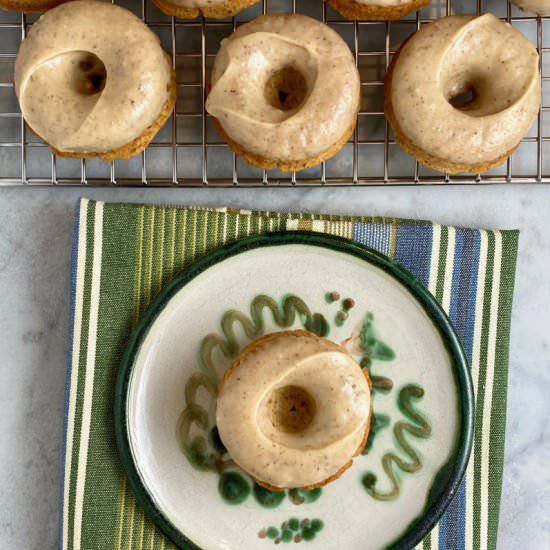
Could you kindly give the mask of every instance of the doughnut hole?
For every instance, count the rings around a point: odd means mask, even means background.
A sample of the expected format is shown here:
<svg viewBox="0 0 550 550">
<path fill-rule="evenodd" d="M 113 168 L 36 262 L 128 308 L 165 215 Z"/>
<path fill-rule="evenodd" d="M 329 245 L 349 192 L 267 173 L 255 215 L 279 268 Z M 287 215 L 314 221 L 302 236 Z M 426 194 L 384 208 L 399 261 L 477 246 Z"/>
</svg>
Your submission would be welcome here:
<svg viewBox="0 0 550 550">
<path fill-rule="evenodd" d="M 305 389 L 298 386 L 288 385 L 276 389 L 272 392 L 267 401 L 267 414 L 270 422 L 275 429 L 285 433 L 296 434 L 304 432 L 311 424 L 316 414 L 316 405 L 315 400 L 311 394 Z"/>
<path fill-rule="evenodd" d="M 506 107 L 506 103 L 501 105 L 497 95 L 491 92 L 491 83 L 486 83 L 483 77 L 472 75 L 459 74 L 443 82 L 443 91 L 448 103 L 456 109 L 464 112 L 472 116 L 485 116 L 501 110 Z"/>
<path fill-rule="evenodd" d="M 47 60 L 38 66 L 33 73 L 29 85 L 41 86 L 46 82 L 55 86 L 59 97 L 72 97 L 81 102 L 87 102 L 102 92 L 105 87 L 107 79 L 106 67 L 99 57 L 92 53 L 86 51 L 76 50 L 64 52 Z M 97 97 L 92 99 L 96 101 Z"/>
<path fill-rule="evenodd" d="M 466 89 L 454 92 L 451 97 L 448 98 L 448 102 L 455 108 L 461 110 L 467 110 L 472 104 L 475 100 L 477 96 L 475 89 L 472 87 L 467 87 Z"/>
<path fill-rule="evenodd" d="M 489 116 L 501 112 L 520 99 L 526 91 L 532 80 L 532 58 L 513 60 L 506 52 L 502 52 L 496 59 L 483 57 L 479 59 L 471 57 L 471 48 L 458 41 L 444 58 L 439 79 L 442 94 L 450 105 L 465 114 L 472 117 L 480 117 Z M 516 74 L 516 78 L 505 78 L 508 67 Z M 518 66 L 522 72 L 518 73 Z"/>
<path fill-rule="evenodd" d="M 275 72 L 267 81 L 264 88 L 264 93 L 266 101 L 272 106 L 282 111 L 289 111 L 298 108 L 304 101 L 308 93 L 308 88 L 306 80 L 301 72 L 290 66 L 287 66 Z"/>
<path fill-rule="evenodd" d="M 93 53 L 81 50 L 66 51 L 48 59 L 36 67 L 22 90 L 21 104 L 28 124 L 49 143 L 63 149 L 63 141 L 79 130 L 102 96 L 107 80 L 107 72 L 104 63 Z"/>
<path fill-rule="evenodd" d="M 78 57 L 72 60 L 72 64 L 74 68 L 72 75 L 72 80 L 75 91 L 83 95 L 94 95 L 100 93 L 104 88 L 106 83 L 107 75 L 105 66 L 101 60 L 95 55 L 89 52 L 74 52 L 79 54 Z"/>
</svg>

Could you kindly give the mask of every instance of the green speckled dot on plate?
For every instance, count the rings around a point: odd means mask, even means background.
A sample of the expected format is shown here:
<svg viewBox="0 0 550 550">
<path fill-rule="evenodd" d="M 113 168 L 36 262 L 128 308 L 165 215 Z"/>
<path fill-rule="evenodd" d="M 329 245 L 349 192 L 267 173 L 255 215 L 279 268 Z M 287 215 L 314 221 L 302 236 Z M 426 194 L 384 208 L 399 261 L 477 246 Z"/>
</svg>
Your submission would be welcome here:
<svg viewBox="0 0 550 550">
<path fill-rule="evenodd" d="M 300 527 L 300 523 L 298 518 L 291 518 L 288 522 L 288 527 L 293 531 L 298 531 L 298 530 Z"/>
<path fill-rule="evenodd" d="M 268 538 L 273 539 L 274 539 L 279 536 L 279 531 L 276 527 L 270 526 L 269 528 L 268 526 L 266 533 Z"/>
<path fill-rule="evenodd" d="M 293 536 L 293 534 L 291 530 L 289 529 L 284 529 L 281 534 L 281 540 L 284 542 L 289 542 L 292 540 Z"/>
<path fill-rule="evenodd" d="M 448 318 L 422 284 L 389 258 L 345 239 L 314 233 L 291 232 L 259 236 L 237 241 L 199 259 L 168 283 L 142 316 L 128 341 L 115 391 L 115 431 L 126 479 L 140 506 L 174 544 L 183 548 L 251 548 L 270 544 L 258 538 L 260 530 L 287 522 L 285 529 L 304 540 L 315 534 L 315 548 L 331 550 L 338 525 L 353 524 L 353 528 L 338 531 L 339 546 L 348 550 L 373 550 L 394 544 L 407 548 L 415 546 L 435 524 L 459 486 L 471 447 L 473 398 L 467 362 Z M 355 337 L 357 361 L 367 355 L 369 371 L 378 387 L 373 398 L 373 413 L 390 417 L 390 425 L 378 431 L 367 455 L 357 456 L 349 472 L 322 491 L 288 491 L 277 507 L 268 510 L 257 499 L 251 477 L 240 471 L 223 448 L 214 428 L 216 390 L 221 376 L 242 347 L 261 334 L 305 327 L 342 344 Z M 403 487 L 394 501 L 380 501 L 375 498 L 392 487 L 383 464 L 385 454 L 393 452 L 408 463 L 407 469 L 396 472 Z M 403 450 L 394 440 L 394 429 L 402 422 L 421 430 L 420 417 L 432 425 L 432 434 L 422 439 L 405 429 L 404 435 L 415 454 Z M 398 393 L 408 384 L 422 385 L 423 397 L 410 396 L 418 419 L 411 420 L 408 409 L 397 404 Z M 352 297 L 356 302 L 340 328 L 333 321 L 342 304 L 326 302 L 324 293 L 338 290 L 339 301 Z M 294 532 L 289 518 L 309 516 L 313 520 Z M 315 532 L 313 518 L 322 519 L 326 528 Z M 261 496 L 269 505 L 281 497 Z M 423 465 L 413 474 L 406 471 L 415 469 L 417 456 Z M 370 471 L 378 477 L 375 484 L 368 475 Z M 271 543 L 283 536 L 280 529 Z M 368 489 L 361 481 L 367 475 Z M 363 326 L 368 313 L 369 327 Z"/>
<path fill-rule="evenodd" d="M 316 489 L 306 490 L 300 490 L 300 494 L 304 496 L 306 503 L 312 503 L 318 500 L 322 493 L 322 488 L 314 488 Z"/>
<path fill-rule="evenodd" d="M 289 498 L 294 504 L 298 505 L 304 503 L 312 503 L 319 499 L 322 493 L 322 488 L 316 488 L 311 490 L 297 489 L 292 489 L 288 491 Z"/>
<path fill-rule="evenodd" d="M 218 484 L 219 491 L 223 499 L 228 503 L 234 505 L 242 503 L 247 498 L 250 493 L 250 486 L 247 480 L 240 474 L 236 472 L 226 472 L 221 475 Z"/>
<path fill-rule="evenodd" d="M 316 518 L 312 520 L 310 525 L 312 529 L 316 532 L 320 531 L 323 527 L 324 526 L 323 521 L 317 518 Z"/>
<path fill-rule="evenodd" d="M 310 541 L 314 539 L 316 534 L 315 530 L 310 526 L 302 528 L 302 538 L 306 541 Z"/>
<path fill-rule="evenodd" d="M 271 491 L 255 483 L 253 491 L 254 497 L 261 506 L 265 508 L 275 508 L 280 505 L 283 500 L 285 499 L 286 495 L 284 491 Z"/>
</svg>

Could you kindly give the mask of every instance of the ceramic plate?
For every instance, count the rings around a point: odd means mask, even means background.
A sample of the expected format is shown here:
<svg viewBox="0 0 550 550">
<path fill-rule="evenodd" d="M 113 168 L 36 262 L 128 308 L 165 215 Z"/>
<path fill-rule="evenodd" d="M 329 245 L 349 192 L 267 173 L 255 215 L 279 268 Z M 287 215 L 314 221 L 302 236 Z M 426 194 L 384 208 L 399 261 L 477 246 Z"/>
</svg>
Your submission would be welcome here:
<svg viewBox="0 0 550 550">
<path fill-rule="evenodd" d="M 131 339 L 117 385 L 115 419 L 119 449 L 130 482 L 140 503 L 168 537 L 183 548 L 230 549 L 268 548 L 275 543 L 307 543 L 315 547 L 372 550 L 390 546 L 408 548 L 420 541 L 442 514 L 461 481 L 470 451 L 473 421 L 471 380 L 463 350 L 447 317 L 418 280 L 388 258 L 350 241 L 326 235 L 296 232 L 253 237 L 222 248 L 177 276 L 150 306 Z M 339 480 L 314 491 L 296 490 L 274 493 L 258 487 L 245 473 L 234 466 L 219 439 L 215 425 L 215 386 L 234 356 L 254 337 L 278 330 L 302 327 L 345 345 L 363 367 L 369 369 L 373 383 L 374 424 L 364 453 Z"/>
</svg>

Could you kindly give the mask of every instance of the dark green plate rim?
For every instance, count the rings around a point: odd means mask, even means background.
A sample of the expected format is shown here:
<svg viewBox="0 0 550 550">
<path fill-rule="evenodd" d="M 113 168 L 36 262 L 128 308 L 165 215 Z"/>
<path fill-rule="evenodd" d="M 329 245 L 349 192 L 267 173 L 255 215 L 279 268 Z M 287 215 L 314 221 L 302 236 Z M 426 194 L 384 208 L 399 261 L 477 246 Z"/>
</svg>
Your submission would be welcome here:
<svg viewBox="0 0 550 550">
<path fill-rule="evenodd" d="M 389 546 L 394 550 L 409 549 L 418 544 L 435 525 L 453 498 L 463 478 L 471 451 L 473 435 L 474 405 L 473 389 L 468 362 L 461 343 L 449 318 L 424 285 L 409 272 L 393 260 L 372 249 L 344 238 L 315 232 L 289 231 L 263 234 L 246 238 L 221 247 L 199 259 L 172 279 L 144 312 L 130 338 L 123 357 L 115 389 L 114 417 L 116 440 L 122 464 L 137 500 L 149 517 L 173 543 L 184 549 L 202 549 L 176 528 L 160 511 L 139 477 L 131 451 L 128 438 L 126 413 L 129 381 L 137 355 L 149 329 L 168 302 L 181 288 L 210 267 L 236 255 L 254 249 L 273 246 L 300 244 L 320 247 L 348 254 L 361 259 L 381 269 L 394 278 L 412 293 L 438 329 L 451 357 L 460 394 L 461 423 L 454 453 L 448 464 L 442 468 L 431 488 L 427 505 L 420 516 L 410 523 L 403 534 Z"/>
</svg>

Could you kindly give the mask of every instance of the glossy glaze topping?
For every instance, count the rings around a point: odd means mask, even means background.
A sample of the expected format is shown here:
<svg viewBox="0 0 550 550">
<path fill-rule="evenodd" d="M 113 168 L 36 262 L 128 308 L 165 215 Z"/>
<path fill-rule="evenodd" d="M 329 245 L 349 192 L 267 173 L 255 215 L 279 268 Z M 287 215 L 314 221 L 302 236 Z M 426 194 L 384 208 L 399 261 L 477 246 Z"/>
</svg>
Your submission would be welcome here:
<svg viewBox="0 0 550 550">
<path fill-rule="evenodd" d="M 353 358 L 321 338 L 302 332 L 282 332 L 252 345 L 251 352 L 245 351 L 224 382 L 218 395 L 216 417 L 219 434 L 234 461 L 259 481 L 274 487 L 294 488 L 308 486 L 321 482 L 337 473 L 359 449 L 370 420 L 371 401 L 370 390 L 363 372 Z"/>
<path fill-rule="evenodd" d="M 320 22 L 302 15 L 273 14 L 260 17 L 238 28 L 228 39 L 224 40 L 215 60 L 212 76 L 212 88 L 207 100 L 206 107 L 209 113 L 216 117 L 227 134 L 244 149 L 265 158 L 289 161 L 311 158 L 317 156 L 335 144 L 353 126 L 359 104 L 360 80 L 350 49 L 337 33 Z"/>
<path fill-rule="evenodd" d="M 479 16 L 454 16 L 442 18 L 422 27 L 404 46 L 393 69 L 391 93 L 391 102 L 396 121 L 402 133 L 416 145 L 433 156 L 449 162 L 471 164 L 489 162 L 512 150 L 527 132 L 538 112 L 540 101 L 540 78 L 538 68 L 538 55 L 534 47 L 520 32 L 491 14 Z M 457 102 L 462 93 L 465 99 Z"/>
<path fill-rule="evenodd" d="M 15 67 L 15 88 L 24 117 L 31 128 L 53 147 L 65 152 L 102 152 L 124 146 L 141 135 L 159 116 L 169 97 L 168 89 L 171 79 L 170 67 L 156 35 L 139 19 L 127 10 L 112 4 L 94 1 L 75 1 L 60 6 L 47 12 L 32 27 L 18 54 Z"/>
<path fill-rule="evenodd" d="M 542 15 L 550 15 L 550 0 L 512 0 L 519 8 L 525 11 Z"/>
</svg>

